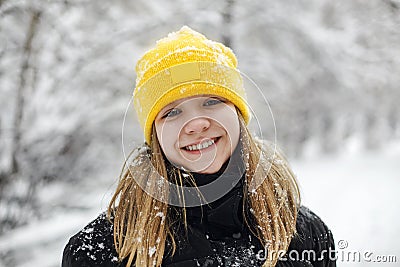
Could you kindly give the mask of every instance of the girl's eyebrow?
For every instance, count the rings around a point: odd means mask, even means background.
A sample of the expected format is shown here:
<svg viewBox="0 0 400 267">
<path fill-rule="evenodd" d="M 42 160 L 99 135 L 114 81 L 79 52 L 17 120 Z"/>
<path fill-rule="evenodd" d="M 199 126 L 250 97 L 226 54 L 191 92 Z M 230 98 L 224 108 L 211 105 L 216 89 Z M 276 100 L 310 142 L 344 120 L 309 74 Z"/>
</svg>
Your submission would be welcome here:
<svg viewBox="0 0 400 267">
<path fill-rule="evenodd" d="M 159 115 L 162 114 L 163 114 L 167 111 L 174 108 L 180 104 L 182 104 L 180 103 L 184 100 L 183 99 L 179 99 L 167 105 L 163 108 L 160 110 Z"/>
<path fill-rule="evenodd" d="M 219 96 L 217 96 L 211 95 L 213 96 L 209 96 L 206 100 L 211 99 L 218 99 L 224 101 L 228 101 L 224 98 Z"/>
<path fill-rule="evenodd" d="M 157 115 L 156 118 L 159 119 L 163 118 L 168 112 L 175 108 L 176 105 L 172 103 L 170 104 L 169 104 L 162 109 L 160 111 Z"/>
<path fill-rule="evenodd" d="M 165 114 L 165 113 L 179 105 L 183 100 L 184 99 L 179 99 L 167 105 L 163 108 L 160 111 L 156 117 L 157 118 L 163 117 Z M 205 101 L 209 99 L 218 99 L 222 101 L 227 101 L 226 99 L 220 96 L 214 95 L 201 95 L 197 96 L 192 96 L 195 97 L 202 97 L 206 98 L 203 100 Z"/>
<path fill-rule="evenodd" d="M 164 113 L 164 112 L 176 107 L 177 106 L 173 104 L 169 104 L 162 109 L 161 110 L 159 113 L 159 114 Z"/>
</svg>

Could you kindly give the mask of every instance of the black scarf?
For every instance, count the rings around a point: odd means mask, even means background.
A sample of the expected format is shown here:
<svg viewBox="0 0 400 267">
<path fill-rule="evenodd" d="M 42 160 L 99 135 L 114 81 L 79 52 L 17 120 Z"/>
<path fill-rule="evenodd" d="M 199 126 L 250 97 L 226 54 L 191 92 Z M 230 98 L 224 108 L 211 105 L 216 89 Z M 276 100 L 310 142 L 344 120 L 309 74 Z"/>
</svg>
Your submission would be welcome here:
<svg viewBox="0 0 400 267">
<path fill-rule="evenodd" d="M 191 173 L 195 183 L 203 193 L 202 187 L 211 184 L 208 190 L 214 190 L 219 193 L 223 191 L 227 192 L 215 201 L 203 203 L 203 205 L 192 207 L 186 207 L 186 216 L 188 225 L 198 228 L 210 235 L 211 239 L 222 239 L 233 234 L 241 232 L 244 228 L 242 211 L 243 203 L 243 188 L 245 181 L 245 175 L 241 145 L 239 144 L 234 151 L 232 155 L 224 164 L 219 171 L 213 174 Z M 182 207 L 174 207 L 174 213 L 180 217 L 182 222 Z M 188 197 L 199 197 L 197 193 Z"/>
</svg>

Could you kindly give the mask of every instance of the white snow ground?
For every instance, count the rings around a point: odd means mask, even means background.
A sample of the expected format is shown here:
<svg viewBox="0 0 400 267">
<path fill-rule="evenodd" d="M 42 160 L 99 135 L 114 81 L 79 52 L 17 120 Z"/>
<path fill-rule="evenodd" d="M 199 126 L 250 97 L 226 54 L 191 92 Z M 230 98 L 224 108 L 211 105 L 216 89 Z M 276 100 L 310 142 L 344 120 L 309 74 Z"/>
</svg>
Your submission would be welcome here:
<svg viewBox="0 0 400 267">
<path fill-rule="evenodd" d="M 379 152 L 366 152 L 362 154 L 349 152 L 344 155 L 334 157 L 312 158 L 291 163 L 300 183 L 304 205 L 308 206 L 321 217 L 333 233 L 338 254 L 338 266 L 399 266 L 400 258 L 400 247 L 397 241 L 400 237 L 399 210 L 400 198 L 399 194 L 400 178 L 400 143 L 393 143 L 386 149 Z M 397 263 L 391 262 L 386 258 L 386 262 L 382 262 L 386 256 L 395 256 Z"/>
<path fill-rule="evenodd" d="M 400 229 L 398 207 L 400 203 L 399 191 L 400 181 L 400 143 L 396 143 L 379 152 L 349 153 L 340 156 L 310 157 L 300 160 L 292 161 L 293 168 L 298 177 L 303 195 L 303 203 L 317 213 L 331 229 L 335 238 L 338 254 L 338 266 L 398 266 L 400 259 L 400 248 L 398 241 L 400 234 Z M 84 202 L 89 204 L 89 209 L 79 209 L 73 212 L 66 212 L 61 209 L 56 215 L 43 221 L 36 221 L 24 227 L 13 230 L 0 238 L 0 251 L 12 251 L 11 257 L 17 267 L 51 267 L 60 266 L 63 248 L 69 237 L 91 220 L 95 218 L 100 211 L 106 208 L 110 193 L 110 186 L 100 186 L 96 190 L 92 191 Z M 372 261 L 379 255 L 386 256 L 395 255 L 398 263 L 384 263 L 378 264 Z M 354 255 L 360 255 L 360 261 L 352 261 Z M 0 267 L 4 267 L 5 259 L 0 259 Z M 363 257 L 369 255 L 370 261 Z"/>
</svg>

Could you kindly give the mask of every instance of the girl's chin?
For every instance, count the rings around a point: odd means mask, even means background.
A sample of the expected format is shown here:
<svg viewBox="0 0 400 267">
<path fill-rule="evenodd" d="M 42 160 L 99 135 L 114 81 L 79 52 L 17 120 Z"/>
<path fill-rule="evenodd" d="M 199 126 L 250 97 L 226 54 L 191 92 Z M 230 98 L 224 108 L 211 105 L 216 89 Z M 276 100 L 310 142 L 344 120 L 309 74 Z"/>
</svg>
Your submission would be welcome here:
<svg viewBox="0 0 400 267">
<path fill-rule="evenodd" d="M 191 168 L 184 168 L 191 171 L 192 172 L 203 174 L 213 174 L 219 171 L 221 168 L 223 164 L 221 162 L 221 164 L 214 162 L 211 164 L 207 164 L 195 166 L 191 166 Z"/>
<path fill-rule="evenodd" d="M 215 170 L 210 169 L 202 170 L 203 171 L 199 171 L 196 173 L 205 174 L 213 174 L 218 172 L 220 168 Z"/>
</svg>

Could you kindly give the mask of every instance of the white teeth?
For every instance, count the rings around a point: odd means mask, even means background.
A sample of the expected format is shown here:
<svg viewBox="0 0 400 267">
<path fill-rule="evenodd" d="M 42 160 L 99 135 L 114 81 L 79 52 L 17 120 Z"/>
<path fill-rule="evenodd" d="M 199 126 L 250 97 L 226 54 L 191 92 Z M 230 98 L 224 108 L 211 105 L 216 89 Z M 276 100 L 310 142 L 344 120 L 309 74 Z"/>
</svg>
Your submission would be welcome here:
<svg viewBox="0 0 400 267">
<path fill-rule="evenodd" d="M 213 144 L 214 144 L 214 140 L 210 140 L 206 141 L 202 143 L 195 145 L 186 146 L 185 148 L 190 151 L 203 149 L 208 147 Z"/>
</svg>

